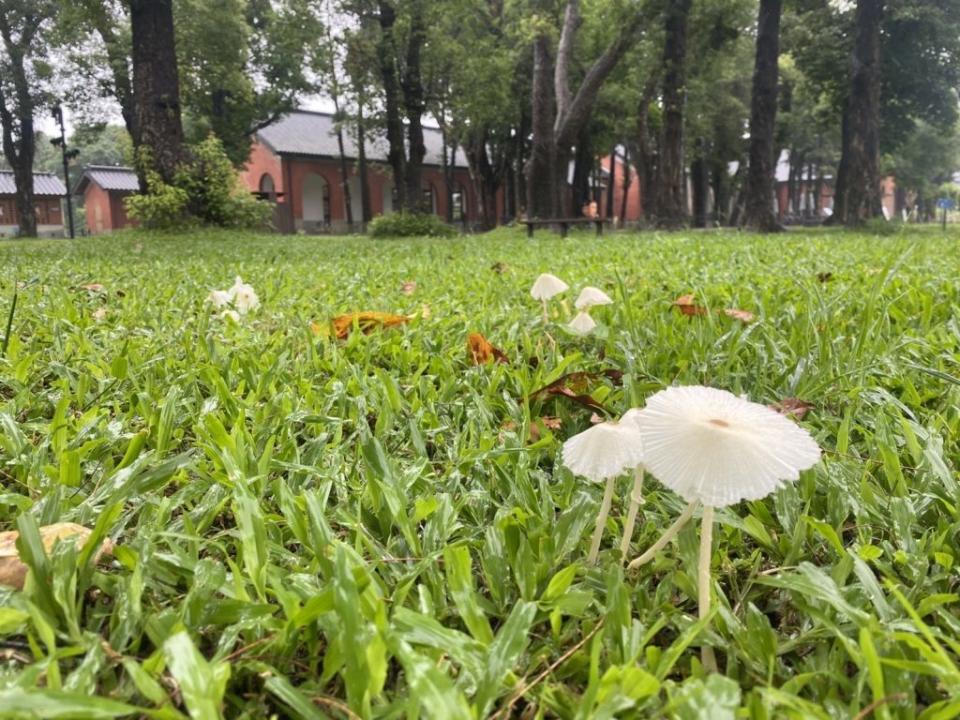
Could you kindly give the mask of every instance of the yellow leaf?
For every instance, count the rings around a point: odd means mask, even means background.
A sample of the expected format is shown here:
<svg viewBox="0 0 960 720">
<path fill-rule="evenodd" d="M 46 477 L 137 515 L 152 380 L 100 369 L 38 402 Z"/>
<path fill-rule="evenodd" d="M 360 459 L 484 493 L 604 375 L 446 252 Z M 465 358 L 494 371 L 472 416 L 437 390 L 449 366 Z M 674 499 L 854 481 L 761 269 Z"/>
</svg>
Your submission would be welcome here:
<svg viewBox="0 0 960 720">
<path fill-rule="evenodd" d="M 19 589 L 23 587 L 28 568 L 21 560 L 17 551 L 16 544 L 19 535 L 18 531 L 0 532 L 0 585 L 7 585 Z M 86 543 L 92 533 L 90 529 L 74 523 L 67 522 L 44 526 L 39 529 L 44 550 L 49 554 L 59 541 L 73 541 L 78 550 Z M 95 557 L 98 561 L 102 556 L 112 554 L 113 546 L 109 540 L 104 540 Z"/>
</svg>

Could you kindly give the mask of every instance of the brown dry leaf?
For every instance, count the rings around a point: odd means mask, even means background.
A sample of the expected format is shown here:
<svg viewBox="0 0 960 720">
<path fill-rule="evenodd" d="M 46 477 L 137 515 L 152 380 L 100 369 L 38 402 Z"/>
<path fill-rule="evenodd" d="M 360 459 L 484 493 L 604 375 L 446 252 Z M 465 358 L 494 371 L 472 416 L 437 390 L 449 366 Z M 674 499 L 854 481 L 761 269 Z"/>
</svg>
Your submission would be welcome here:
<svg viewBox="0 0 960 720">
<path fill-rule="evenodd" d="M 0 532 L 0 584 L 22 589 L 28 570 L 27 566 L 21 561 L 16 547 L 19 531 Z M 66 522 L 40 527 L 39 531 L 44 549 L 49 554 L 59 541 L 73 541 L 79 551 L 92 534 L 92 530 L 78 524 Z M 95 561 L 112 553 L 113 545 L 109 540 L 104 540 L 95 556 Z"/>
<path fill-rule="evenodd" d="M 417 288 L 417 283 L 414 281 L 407 281 L 402 284 L 400 289 L 403 294 L 408 296 L 413 294 Z"/>
<path fill-rule="evenodd" d="M 704 307 L 696 304 L 693 294 L 687 294 L 679 297 L 673 302 L 672 306 L 678 308 L 684 316 L 689 316 L 705 315 L 708 310 Z"/>
<path fill-rule="evenodd" d="M 609 369 L 598 372 L 591 372 L 583 371 L 570 373 L 562 376 L 553 382 L 531 393 L 530 399 L 535 399 L 545 396 L 563 396 L 574 402 L 592 410 L 604 413 L 609 413 L 606 407 L 591 397 L 588 392 L 590 383 L 602 377 L 608 378 L 615 384 L 621 384 L 623 372 L 613 369 Z"/>
<path fill-rule="evenodd" d="M 491 266 L 491 270 L 499 274 L 503 274 L 508 268 L 507 264 L 501 261 L 497 261 Z"/>
<path fill-rule="evenodd" d="M 828 271 L 826 272 L 821 272 L 817 274 L 817 278 L 819 282 L 824 283 L 831 281 L 833 278 L 833 273 Z"/>
<path fill-rule="evenodd" d="M 777 403 L 767 406 L 785 416 L 792 416 L 799 420 L 803 418 L 807 412 L 815 408 L 814 404 L 798 398 L 790 397 L 792 398 L 786 398 Z"/>
<path fill-rule="evenodd" d="M 107 317 L 108 311 L 106 307 L 100 307 L 92 313 L 92 316 L 95 320 L 100 321 L 104 320 Z"/>
<path fill-rule="evenodd" d="M 470 333 L 467 340 L 468 353 L 472 364 L 475 365 L 485 364 L 493 360 L 499 363 L 508 364 L 509 360 L 503 352 L 494 346 L 480 333 Z"/>
<path fill-rule="evenodd" d="M 331 324 L 335 336 L 339 339 L 344 339 L 350 334 L 355 322 L 363 334 L 368 334 L 376 329 L 401 325 L 410 321 L 411 317 L 384 312 L 370 311 L 363 311 L 341 315 L 332 319 Z"/>
<path fill-rule="evenodd" d="M 542 436 L 541 424 L 546 429 L 553 431 L 561 429 L 562 425 L 562 419 L 554 416 L 544 416 L 535 420 L 530 426 L 528 440 L 529 443 L 534 443 L 540 440 Z M 507 420 L 501 426 L 500 440 L 503 441 L 503 432 L 515 432 L 518 424 L 511 420 Z"/>
<path fill-rule="evenodd" d="M 727 308 L 722 311 L 727 316 L 741 321 L 745 323 L 751 322 L 755 319 L 755 315 L 753 312 L 734 308 Z"/>
<path fill-rule="evenodd" d="M 80 286 L 81 288 L 89 291 L 93 293 L 99 293 L 104 290 L 104 286 L 99 283 L 91 283 Z"/>
</svg>

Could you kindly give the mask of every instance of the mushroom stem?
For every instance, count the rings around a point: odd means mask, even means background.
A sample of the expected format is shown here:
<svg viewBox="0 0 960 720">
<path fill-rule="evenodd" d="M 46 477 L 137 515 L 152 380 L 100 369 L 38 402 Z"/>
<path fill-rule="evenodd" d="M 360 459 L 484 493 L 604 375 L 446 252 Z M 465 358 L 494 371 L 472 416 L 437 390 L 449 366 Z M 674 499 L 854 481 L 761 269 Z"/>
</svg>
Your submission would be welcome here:
<svg viewBox="0 0 960 720">
<path fill-rule="evenodd" d="M 625 560 L 627 554 L 634 529 L 639 508 L 643 501 L 642 491 L 644 478 L 644 470 L 642 466 L 638 466 L 635 470 L 635 477 L 627 519 L 625 524 L 620 548 L 622 561 Z"/>
<path fill-rule="evenodd" d="M 649 562 L 654 556 L 658 552 L 670 542 L 690 519 L 699 502 L 695 500 L 688 505 L 677 519 L 661 536 L 651 547 L 640 556 L 632 561 L 628 566 L 629 569 L 633 569 Z"/>
<path fill-rule="evenodd" d="M 548 310 L 548 302 L 546 298 L 542 298 L 543 319 L 544 323 L 549 323 Z"/>
<path fill-rule="evenodd" d="M 612 477 L 607 479 L 603 497 L 598 515 L 595 529 L 592 538 L 591 546 L 588 557 L 588 563 L 594 563 L 597 559 L 604 529 L 605 524 L 612 502 L 616 478 Z"/>
<path fill-rule="evenodd" d="M 712 550 L 712 539 L 714 519 L 714 508 L 708 505 L 704 506 L 701 523 L 701 532 L 698 569 L 698 610 L 700 619 L 706 618 L 710 611 L 711 599 L 711 577 L 710 570 Z M 718 671 L 715 655 L 712 647 L 703 644 L 701 651 L 701 662 L 707 672 L 714 673 Z"/>
</svg>

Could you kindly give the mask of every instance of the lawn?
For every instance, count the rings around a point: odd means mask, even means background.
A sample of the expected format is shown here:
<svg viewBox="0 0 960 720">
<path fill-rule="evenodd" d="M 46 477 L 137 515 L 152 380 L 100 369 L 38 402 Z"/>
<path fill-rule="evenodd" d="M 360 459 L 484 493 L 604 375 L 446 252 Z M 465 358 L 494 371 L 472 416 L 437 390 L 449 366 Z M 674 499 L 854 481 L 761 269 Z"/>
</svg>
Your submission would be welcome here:
<svg viewBox="0 0 960 720">
<path fill-rule="evenodd" d="M 687 718 L 950 718 L 960 715 L 960 444 L 960 237 L 926 228 L 884 236 L 801 231 L 773 237 L 709 233 L 524 238 L 513 230 L 464 239 L 402 241 L 209 234 L 173 238 L 132 233 L 96 239 L 0 243 L 0 334 L 6 325 L 17 280 L 21 284 L 0 380 L 0 530 L 21 530 L 20 554 L 31 568 L 24 591 L 0 590 L 0 717 L 307 718 L 668 717 Z M 585 562 L 602 487 L 575 477 L 558 462 L 560 445 L 606 412 L 614 418 L 670 384 L 707 384 L 768 404 L 796 398 L 812 406 L 799 420 L 825 450 L 821 463 L 772 497 L 718 510 L 712 561 L 715 615 L 697 622 L 697 527 L 689 526 L 646 567 L 624 570 L 619 545 L 632 479 L 619 484 L 597 565 Z M 641 553 L 680 512 L 684 501 L 650 480 L 629 555 Z M 238 274 L 255 288 L 262 305 L 236 322 L 210 310 L 208 292 L 229 287 Z M 406 324 L 337 339 L 328 332 L 329 319 L 356 310 L 414 315 Z M 564 328 L 583 285 L 601 287 L 615 304 L 594 310 L 598 330 L 581 338 Z M 83 552 L 61 542 L 49 558 L 38 550 L 37 527 L 68 520 L 95 529 Z M 546 326 L 528 288 L 546 270 L 572 286 Z M 470 332 L 482 333 L 509 361 L 474 366 L 466 344 Z M 540 390 L 567 373 L 582 371 L 570 394 L 589 394 L 589 404 Z M 698 649 L 714 646 L 722 674 L 705 674 Z M 671 304 L 686 293 L 707 312 L 687 316 Z M 115 543 L 112 555 L 95 563 L 91 553 L 103 536 Z M 730 307 L 756 313 L 749 323 L 716 311 Z"/>
</svg>

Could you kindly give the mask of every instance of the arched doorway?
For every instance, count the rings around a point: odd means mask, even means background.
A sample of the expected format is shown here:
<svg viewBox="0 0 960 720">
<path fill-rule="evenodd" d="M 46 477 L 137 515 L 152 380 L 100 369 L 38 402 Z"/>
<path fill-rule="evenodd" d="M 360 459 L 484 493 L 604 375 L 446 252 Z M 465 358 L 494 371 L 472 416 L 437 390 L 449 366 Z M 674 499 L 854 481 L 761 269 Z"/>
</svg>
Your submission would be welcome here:
<svg viewBox="0 0 960 720">
<path fill-rule="evenodd" d="M 269 173 L 264 173 L 261 177 L 259 183 L 259 193 L 262 198 L 274 202 L 276 201 L 276 190 L 274 181 L 272 177 Z"/>
<path fill-rule="evenodd" d="M 330 192 L 329 185 L 324 177 L 315 173 L 310 173 L 303 179 L 302 194 L 302 216 L 304 227 L 308 229 L 329 226 L 331 220 L 330 211 Z"/>
</svg>

